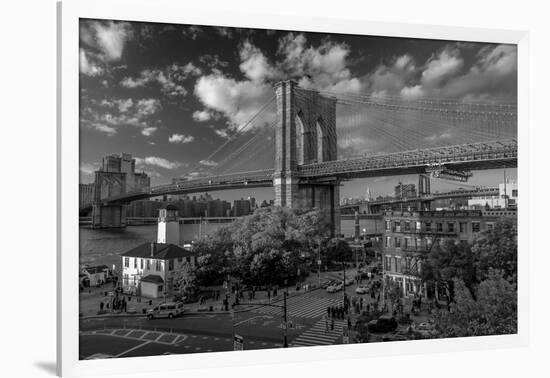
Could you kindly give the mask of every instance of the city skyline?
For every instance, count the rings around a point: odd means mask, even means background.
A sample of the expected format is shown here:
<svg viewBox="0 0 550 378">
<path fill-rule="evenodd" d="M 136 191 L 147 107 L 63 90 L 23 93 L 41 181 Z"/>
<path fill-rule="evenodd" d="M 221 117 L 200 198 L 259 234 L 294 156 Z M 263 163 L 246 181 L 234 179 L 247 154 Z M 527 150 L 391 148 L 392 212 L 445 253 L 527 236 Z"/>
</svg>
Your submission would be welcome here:
<svg viewBox="0 0 550 378">
<path fill-rule="evenodd" d="M 198 163 L 234 133 L 236 128 L 248 119 L 271 94 L 274 81 L 290 77 L 306 88 L 359 94 L 374 93 L 398 96 L 407 99 L 436 97 L 485 102 L 516 102 L 516 46 L 442 41 L 225 28 L 87 20 L 82 22 L 80 34 L 81 130 L 81 182 L 90 182 L 102 156 L 112 153 L 129 152 L 137 158 L 137 170 L 143 170 L 151 176 L 153 185 L 167 183 L 174 177 L 192 177 L 207 166 Z M 402 176 L 358 180 L 344 183 L 341 196 L 355 196 L 363 193 L 367 185 L 376 193 L 390 192 L 397 181 L 416 183 L 416 178 Z M 475 174 L 468 184 L 490 186 L 500 183 L 501 171 L 486 171 Z M 272 198 L 272 189 L 257 189 L 245 195 L 255 195 L 259 200 Z M 456 187 L 456 184 L 436 183 L 433 190 Z M 233 193 L 227 190 L 221 198 L 233 199 Z M 367 145 L 365 153 L 380 152 Z M 515 169 L 511 169 L 508 174 L 515 178 Z M 444 139 L 448 135 L 433 135 Z"/>
</svg>

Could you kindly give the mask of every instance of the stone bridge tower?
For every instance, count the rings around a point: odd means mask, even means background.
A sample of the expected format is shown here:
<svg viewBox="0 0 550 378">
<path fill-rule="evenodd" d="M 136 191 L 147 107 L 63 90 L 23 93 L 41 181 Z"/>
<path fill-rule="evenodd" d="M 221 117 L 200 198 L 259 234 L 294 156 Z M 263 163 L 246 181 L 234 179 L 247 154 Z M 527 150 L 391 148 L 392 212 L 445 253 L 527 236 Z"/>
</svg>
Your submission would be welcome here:
<svg viewBox="0 0 550 378">
<path fill-rule="evenodd" d="M 275 205 L 299 209 L 317 208 L 325 212 L 329 217 L 336 235 L 340 235 L 339 187 L 340 183 L 337 177 L 314 180 L 300 179 L 300 166 L 320 162 L 337 160 L 336 114 L 336 99 L 323 96 L 318 92 L 299 88 L 296 82 L 290 80 L 280 82 L 275 85 L 277 108 L 275 169 L 274 179 L 275 199 Z"/>
</svg>

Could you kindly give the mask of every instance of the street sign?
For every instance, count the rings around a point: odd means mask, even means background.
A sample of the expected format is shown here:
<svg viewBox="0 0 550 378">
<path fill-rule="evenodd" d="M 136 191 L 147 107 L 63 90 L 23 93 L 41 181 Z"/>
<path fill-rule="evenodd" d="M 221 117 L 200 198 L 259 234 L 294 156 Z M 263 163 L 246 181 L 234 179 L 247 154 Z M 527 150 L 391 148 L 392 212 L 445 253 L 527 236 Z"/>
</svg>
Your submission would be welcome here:
<svg viewBox="0 0 550 378">
<path fill-rule="evenodd" d="M 243 350 L 244 350 L 244 338 L 241 336 L 237 334 L 235 334 L 234 337 L 234 351 Z"/>
<path fill-rule="evenodd" d="M 317 265 L 321 266 L 322 264 L 322 262 L 320 258 L 318 261 L 317 259 Z"/>
</svg>

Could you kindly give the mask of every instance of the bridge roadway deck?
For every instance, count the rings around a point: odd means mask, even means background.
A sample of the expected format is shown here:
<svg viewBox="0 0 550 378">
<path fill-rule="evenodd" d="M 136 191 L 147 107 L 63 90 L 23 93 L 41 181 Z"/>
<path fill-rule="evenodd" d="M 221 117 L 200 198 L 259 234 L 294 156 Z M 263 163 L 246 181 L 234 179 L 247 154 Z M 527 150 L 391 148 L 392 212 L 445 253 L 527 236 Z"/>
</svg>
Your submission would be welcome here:
<svg viewBox="0 0 550 378">
<path fill-rule="evenodd" d="M 442 165 L 449 169 L 469 171 L 470 170 L 481 170 L 517 166 L 517 140 L 509 140 L 465 145 L 449 146 L 387 154 L 381 154 L 350 159 L 331 161 L 300 166 L 297 173 L 304 182 L 313 182 L 330 177 L 345 180 L 359 178 L 426 173 L 426 168 Z M 137 200 L 170 194 L 185 194 L 201 192 L 246 188 L 267 187 L 273 186 L 273 168 L 259 171 L 238 173 L 201 178 L 154 187 L 149 191 L 128 193 L 103 199 L 101 203 L 106 204 L 128 203 Z M 81 210 L 91 207 L 91 204 L 81 207 Z"/>
</svg>

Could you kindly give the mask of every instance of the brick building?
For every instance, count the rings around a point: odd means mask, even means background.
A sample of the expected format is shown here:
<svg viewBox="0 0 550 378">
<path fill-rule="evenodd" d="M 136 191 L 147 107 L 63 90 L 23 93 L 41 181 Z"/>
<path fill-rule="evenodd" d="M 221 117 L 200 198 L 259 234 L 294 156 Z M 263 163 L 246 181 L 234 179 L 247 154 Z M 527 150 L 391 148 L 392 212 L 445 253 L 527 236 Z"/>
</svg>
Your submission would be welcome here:
<svg viewBox="0 0 550 378">
<path fill-rule="evenodd" d="M 421 281 L 420 276 L 423 256 L 435 245 L 447 239 L 452 239 L 459 242 L 472 243 L 480 232 L 491 229 L 495 223 L 504 218 L 517 219 L 516 209 L 491 209 L 489 210 L 454 210 L 432 211 L 387 211 L 383 213 L 384 229 L 382 244 L 383 268 L 384 276 L 392 279 L 402 285 L 405 296 L 417 293 L 426 294 L 424 286 Z"/>
</svg>

